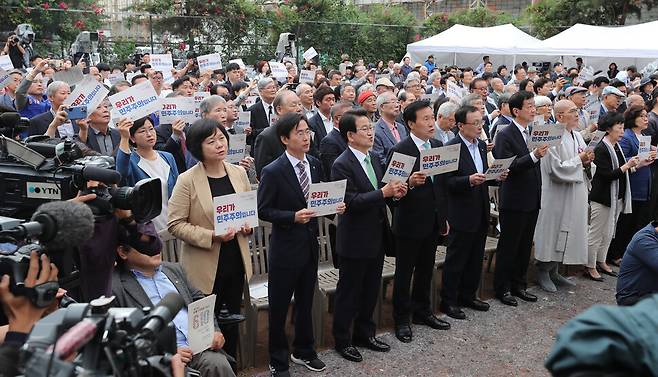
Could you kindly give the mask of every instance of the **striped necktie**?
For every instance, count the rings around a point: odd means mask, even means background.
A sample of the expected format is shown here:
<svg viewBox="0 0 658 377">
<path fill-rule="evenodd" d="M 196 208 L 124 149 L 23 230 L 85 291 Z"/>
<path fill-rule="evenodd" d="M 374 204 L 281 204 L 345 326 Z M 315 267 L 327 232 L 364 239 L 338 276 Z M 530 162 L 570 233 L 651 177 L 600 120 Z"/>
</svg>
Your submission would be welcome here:
<svg viewBox="0 0 658 377">
<path fill-rule="evenodd" d="M 304 161 L 300 161 L 297 165 L 298 173 L 300 184 L 304 196 L 308 201 L 308 197 L 310 188 L 309 178 L 306 172 L 305 167 L 306 162 Z"/>
</svg>

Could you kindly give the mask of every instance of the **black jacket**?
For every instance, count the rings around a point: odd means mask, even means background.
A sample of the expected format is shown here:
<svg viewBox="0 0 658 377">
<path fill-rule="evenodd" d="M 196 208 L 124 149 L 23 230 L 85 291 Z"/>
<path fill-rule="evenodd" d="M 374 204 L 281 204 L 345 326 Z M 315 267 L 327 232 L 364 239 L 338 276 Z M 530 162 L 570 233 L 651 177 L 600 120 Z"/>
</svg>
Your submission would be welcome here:
<svg viewBox="0 0 658 377">
<path fill-rule="evenodd" d="M 175 160 L 179 174 L 187 170 L 184 153 L 181 147 L 181 141 L 172 139 L 172 124 L 160 124 L 156 129 L 157 140 L 156 140 L 155 149 L 159 150 L 166 151 L 172 154 Z"/>
<path fill-rule="evenodd" d="M 319 153 L 325 175 L 329 175 L 331 172 L 332 166 L 339 155 L 345 151 L 348 146 L 338 130 L 333 129 L 320 143 Z"/>
<path fill-rule="evenodd" d="M 594 151 L 595 157 L 593 162 L 596 166 L 596 170 L 591 183 L 592 185 L 589 196 L 589 200 L 610 207 L 611 205 L 611 185 L 613 180 L 620 180 L 619 191 L 625 194 L 625 174 L 620 168 L 612 169 L 612 160 L 609 152 L 604 142 L 600 142 L 596 147 Z M 625 164 L 625 161 L 619 160 L 619 166 Z"/>
</svg>

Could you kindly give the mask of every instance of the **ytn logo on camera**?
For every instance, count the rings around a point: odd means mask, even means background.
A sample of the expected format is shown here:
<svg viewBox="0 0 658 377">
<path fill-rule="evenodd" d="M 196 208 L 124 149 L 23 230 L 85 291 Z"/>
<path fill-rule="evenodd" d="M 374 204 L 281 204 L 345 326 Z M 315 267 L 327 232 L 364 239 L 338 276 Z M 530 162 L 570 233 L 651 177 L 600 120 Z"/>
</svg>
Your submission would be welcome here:
<svg viewBox="0 0 658 377">
<path fill-rule="evenodd" d="M 61 200 L 61 191 L 59 187 L 53 183 L 35 182 L 27 182 L 27 187 L 26 194 L 28 198 L 42 199 L 46 199 Z"/>
</svg>

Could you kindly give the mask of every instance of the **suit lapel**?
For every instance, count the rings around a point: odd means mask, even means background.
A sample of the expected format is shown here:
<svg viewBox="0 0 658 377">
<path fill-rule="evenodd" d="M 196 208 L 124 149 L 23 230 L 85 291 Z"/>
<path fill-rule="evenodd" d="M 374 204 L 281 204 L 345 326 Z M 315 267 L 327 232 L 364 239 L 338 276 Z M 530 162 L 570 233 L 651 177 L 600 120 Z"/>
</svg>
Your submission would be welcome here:
<svg viewBox="0 0 658 377">
<path fill-rule="evenodd" d="M 478 148 L 481 158 L 483 166 L 483 173 L 485 173 L 488 168 L 488 164 L 486 144 L 478 140 Z"/>
<path fill-rule="evenodd" d="M 461 137 L 458 137 L 461 145 L 461 158 L 465 158 L 468 162 L 470 171 L 475 172 L 477 172 L 477 169 L 469 150 L 468 151 L 468 146 L 466 145 Z"/>
<path fill-rule="evenodd" d="M 359 187 L 372 187 L 372 185 L 369 178 L 363 169 L 361 163 L 350 149 L 349 151 L 349 159 L 353 169 L 355 173 L 355 178 L 360 179 Z M 372 164 L 373 166 L 377 164 Z M 372 155 L 371 158 L 372 160 Z"/>
<path fill-rule="evenodd" d="M 372 164 L 373 170 L 374 170 L 377 181 L 378 186 L 379 186 L 383 177 L 384 173 L 380 164 Z M 369 152 L 369 156 L 370 154 L 371 161 L 376 161 L 376 157 L 370 150 Z M 380 187 L 375 187 L 376 190 Z"/>
<path fill-rule="evenodd" d="M 194 187 L 195 192 L 197 193 L 197 197 L 201 199 L 200 204 L 202 207 L 205 215 L 212 225 L 214 224 L 213 211 L 214 206 L 212 196 L 208 179 L 205 169 L 202 163 L 198 163 L 194 169 L 194 175 L 192 179 L 192 183 Z M 210 200 L 204 199 L 206 198 L 210 198 Z"/>
<path fill-rule="evenodd" d="M 144 290 L 130 271 L 122 270 L 120 274 L 120 278 L 122 282 L 123 287 L 127 295 L 129 296 L 142 307 L 149 307 L 153 306 L 153 304 L 146 294 Z"/>
<path fill-rule="evenodd" d="M 381 129 L 381 133 L 382 131 L 386 137 L 393 145 L 397 143 L 392 133 L 388 127 L 383 120 L 379 120 L 377 123 L 377 127 Z"/>
<path fill-rule="evenodd" d="M 521 132 L 518 128 L 514 122 L 511 122 L 508 127 L 513 127 L 513 128 L 512 132 L 516 141 L 520 146 L 527 145 L 523 136 Z M 522 150 L 525 149 L 525 153 L 520 154 L 523 155 L 528 154 L 529 152 L 527 147 L 525 148 L 521 147 Z"/>
<path fill-rule="evenodd" d="M 306 203 L 306 199 L 305 199 L 295 170 L 284 152 L 279 158 L 278 164 L 281 164 L 285 180 L 289 183 L 291 187 L 296 193 L 299 199 L 305 203 Z M 311 167 L 311 171 L 313 174 L 313 170 Z"/>
</svg>

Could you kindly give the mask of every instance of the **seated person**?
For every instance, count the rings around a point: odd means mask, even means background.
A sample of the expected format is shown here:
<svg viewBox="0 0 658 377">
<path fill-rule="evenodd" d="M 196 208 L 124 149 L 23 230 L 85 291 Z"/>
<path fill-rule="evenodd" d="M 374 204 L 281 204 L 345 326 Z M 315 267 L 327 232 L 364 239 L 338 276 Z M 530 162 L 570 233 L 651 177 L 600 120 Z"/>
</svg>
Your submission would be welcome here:
<svg viewBox="0 0 658 377">
<path fill-rule="evenodd" d="M 173 320 L 176 330 L 178 353 L 187 366 L 199 370 L 202 376 L 215 377 L 234 377 L 235 375 L 224 353 L 221 349 L 224 343 L 224 338 L 215 320 L 215 330 L 211 348 L 193 356 L 187 339 L 188 319 L 187 305 L 194 301 L 205 297 L 203 293 L 190 285 L 180 265 L 174 263 L 162 262 L 160 253 L 161 247 L 161 242 L 154 243 L 149 241 L 158 237 L 152 222 L 146 224 L 120 225 L 117 267 L 113 273 L 112 286 L 112 294 L 117 297 L 116 305 L 123 307 L 154 307 L 167 294 L 171 292 L 179 293 L 186 303 L 186 307 L 182 309 Z"/>
<path fill-rule="evenodd" d="M 654 221 L 643 228 L 636 233 L 628 245 L 622 261 L 618 276 L 616 298 L 618 305 L 623 306 L 633 305 L 644 298 L 658 292 L 658 221 Z"/>
</svg>

